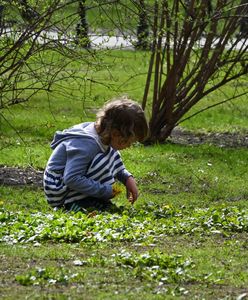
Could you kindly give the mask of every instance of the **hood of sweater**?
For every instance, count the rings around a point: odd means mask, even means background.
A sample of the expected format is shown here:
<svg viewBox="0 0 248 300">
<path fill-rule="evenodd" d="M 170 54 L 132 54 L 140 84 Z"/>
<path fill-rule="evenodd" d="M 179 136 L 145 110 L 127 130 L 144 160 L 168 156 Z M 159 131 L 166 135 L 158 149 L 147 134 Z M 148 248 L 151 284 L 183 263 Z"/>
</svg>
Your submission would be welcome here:
<svg viewBox="0 0 248 300">
<path fill-rule="evenodd" d="M 66 129 L 62 131 L 56 131 L 52 142 L 51 143 L 51 148 L 54 149 L 63 141 L 73 138 L 83 138 L 81 137 L 88 138 L 93 138 L 97 143 L 103 152 L 105 152 L 109 147 L 108 145 L 104 145 L 101 141 L 101 140 L 98 134 L 95 129 L 94 122 L 84 122 L 86 123 L 81 123 L 74 126 L 68 129 Z"/>
</svg>

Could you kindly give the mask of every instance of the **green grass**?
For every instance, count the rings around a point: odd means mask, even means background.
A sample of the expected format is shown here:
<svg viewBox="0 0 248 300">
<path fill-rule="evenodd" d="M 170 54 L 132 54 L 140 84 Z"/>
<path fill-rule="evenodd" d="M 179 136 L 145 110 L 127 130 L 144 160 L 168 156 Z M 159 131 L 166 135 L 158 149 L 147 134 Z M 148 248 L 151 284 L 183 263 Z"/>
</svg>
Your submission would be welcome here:
<svg viewBox="0 0 248 300">
<path fill-rule="evenodd" d="M 55 84 L 51 92 L 47 94 L 45 92 L 35 95 L 29 102 L 14 106 L 1 111 L 0 130 L 1 130 L 0 143 L 1 152 L 0 156 L 2 164 L 13 165 L 31 165 L 35 167 L 43 168 L 49 156 L 48 145 L 55 131 L 66 128 L 83 121 L 94 120 L 94 111 L 109 99 L 125 94 L 136 100 L 141 102 L 149 60 L 149 52 L 120 51 L 116 50 L 108 52 L 101 52 L 97 54 L 97 60 L 102 66 L 97 64 L 84 74 L 84 70 L 86 67 L 83 62 L 75 61 L 67 68 L 76 69 L 83 83 L 87 76 L 85 84 L 77 86 L 73 78 L 63 81 L 64 87 L 62 91 L 60 83 Z M 196 132 L 227 132 L 247 134 L 248 124 L 246 98 L 241 97 L 232 101 L 210 109 L 180 124 L 183 128 Z M 223 101 L 223 91 L 219 90 L 203 99 L 188 113 L 186 117 L 210 105 Z M 224 87 L 226 99 L 231 96 L 236 88 L 231 84 Z M 47 53 L 45 58 L 49 61 L 54 59 Z M 149 120 L 149 108 L 147 114 Z"/>
<path fill-rule="evenodd" d="M 247 291 L 248 277 L 246 266 L 247 256 L 248 206 L 247 171 L 248 156 L 246 148 L 233 149 L 219 148 L 212 145 L 190 146 L 166 144 L 147 147 L 137 145 L 122 152 L 126 167 L 136 176 L 140 190 L 140 198 L 133 208 L 127 203 L 124 193 L 114 202 L 123 209 L 118 213 L 104 213 L 94 216 L 82 214 L 70 214 L 52 211 L 46 203 L 42 190 L 25 187 L 1 187 L 0 213 L 1 225 L 1 245 L 2 271 L 1 298 L 6 299 L 29 297 L 36 299 L 34 295 L 39 293 L 39 297 L 53 297 L 57 299 L 129 299 L 141 298 L 152 299 L 234 299 Z M 18 287 L 17 293 L 12 287 Z"/>
<path fill-rule="evenodd" d="M 247 149 L 241 147 L 237 148 L 218 147 L 210 144 L 196 145 L 178 145 L 169 143 L 145 147 L 139 144 L 122 152 L 124 163 L 136 178 L 141 196 L 132 208 L 123 194 L 113 201 L 122 208 L 119 213 L 100 213 L 95 216 L 82 214 L 67 214 L 61 211 L 55 212 L 47 205 L 42 189 L 37 188 L 0 186 L 0 259 L 0 293 L 1 299 L 141 299 L 235 299 L 248 291 L 247 255 L 248 231 L 248 175 L 247 171 L 248 159 Z M 87 87 L 85 99 L 79 99 L 80 91 L 74 91 L 75 99 L 69 101 L 62 95 L 54 91 L 48 100 L 46 93 L 38 95 L 29 102 L 1 112 L 1 164 L 9 166 L 30 166 L 43 169 L 51 152 L 49 144 L 55 131 L 66 128 L 76 123 L 95 119 L 93 110 L 113 96 L 126 92 L 135 99 L 141 99 L 148 59 L 145 53 L 113 51 L 112 56 L 103 56 L 106 65 L 111 66 L 111 77 L 109 70 L 101 70 L 95 78 L 110 83 L 116 78 L 114 89 L 96 84 Z M 242 98 L 230 104 L 219 106 L 181 124 L 191 131 L 247 133 L 248 124 L 246 99 Z M 200 109 L 211 103 L 223 100 L 220 91 L 210 98 L 205 99 L 194 109 Z M 141 75 L 125 83 L 130 74 L 135 75 L 137 70 Z M 226 94 L 233 92 L 231 85 L 226 90 Z"/>
<path fill-rule="evenodd" d="M 186 129 L 201 132 L 228 132 L 247 133 L 248 126 L 247 121 L 248 117 L 248 113 L 246 108 L 247 104 L 247 96 L 245 95 L 228 102 L 209 109 L 180 124 Z M 192 115 L 197 112 L 203 109 L 220 102 L 230 98 L 233 94 L 235 88 L 231 83 L 218 90 L 206 97 L 201 100 L 197 105 L 193 107 L 191 111 L 187 113 L 186 117 Z"/>
</svg>

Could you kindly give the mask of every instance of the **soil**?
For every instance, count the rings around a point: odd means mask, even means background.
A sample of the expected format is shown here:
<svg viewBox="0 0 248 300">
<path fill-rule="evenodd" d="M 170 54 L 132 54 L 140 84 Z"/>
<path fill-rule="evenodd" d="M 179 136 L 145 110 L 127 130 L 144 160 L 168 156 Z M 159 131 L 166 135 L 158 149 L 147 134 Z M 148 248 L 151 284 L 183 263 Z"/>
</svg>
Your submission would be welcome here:
<svg viewBox="0 0 248 300">
<path fill-rule="evenodd" d="M 248 134 L 226 133 L 197 134 L 192 134 L 191 132 L 185 131 L 179 128 L 175 128 L 170 136 L 167 141 L 171 143 L 185 145 L 198 145 L 206 143 L 212 144 L 221 147 L 225 147 L 234 148 L 243 147 L 248 148 Z M 43 170 L 37 170 L 31 167 L 24 168 L 16 167 L 12 167 L 0 165 L 0 185 L 21 186 L 31 186 L 41 188 L 42 184 Z"/>
<path fill-rule="evenodd" d="M 221 147 L 234 148 L 243 147 L 248 148 L 248 131 L 246 134 L 232 133 L 212 133 L 204 134 L 206 133 L 193 134 L 190 132 L 179 128 L 175 128 L 172 133 L 168 141 L 170 141 L 173 143 L 185 145 L 197 145 L 206 143 L 215 145 Z"/>
<path fill-rule="evenodd" d="M 42 187 L 42 185 L 43 171 L 34 169 L 35 168 L 29 167 L 25 168 L 17 167 L 10 167 L 2 165 L 0 165 L 0 185 L 24 186 Z"/>
</svg>

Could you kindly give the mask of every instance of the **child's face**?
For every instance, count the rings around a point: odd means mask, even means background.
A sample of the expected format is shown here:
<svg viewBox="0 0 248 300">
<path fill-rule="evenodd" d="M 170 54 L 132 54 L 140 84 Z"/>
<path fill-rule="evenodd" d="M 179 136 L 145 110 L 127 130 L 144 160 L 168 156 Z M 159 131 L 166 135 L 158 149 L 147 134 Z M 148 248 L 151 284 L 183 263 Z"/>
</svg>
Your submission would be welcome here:
<svg viewBox="0 0 248 300">
<path fill-rule="evenodd" d="M 111 133 L 111 142 L 110 144 L 113 149 L 118 150 L 122 150 L 130 147 L 136 140 L 134 137 L 126 138 L 122 137 L 119 132 L 120 131 L 114 130 Z"/>
</svg>

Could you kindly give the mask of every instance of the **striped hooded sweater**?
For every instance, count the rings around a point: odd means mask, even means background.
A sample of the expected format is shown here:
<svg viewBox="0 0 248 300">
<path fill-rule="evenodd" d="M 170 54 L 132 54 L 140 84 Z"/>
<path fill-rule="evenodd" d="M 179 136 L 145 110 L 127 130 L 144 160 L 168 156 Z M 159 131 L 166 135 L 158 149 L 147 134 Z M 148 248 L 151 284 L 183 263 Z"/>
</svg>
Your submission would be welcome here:
<svg viewBox="0 0 248 300">
<path fill-rule="evenodd" d="M 109 146 L 103 144 L 95 129 L 93 121 L 76 125 L 63 131 L 57 131 L 51 144 L 53 151 L 49 159 L 45 169 L 43 182 L 45 194 L 48 202 L 52 207 L 60 206 L 90 197 L 101 199 L 109 199 L 112 195 L 112 184 L 117 180 L 122 181 L 123 185 L 131 174 L 126 170 L 118 151 Z"/>
</svg>

